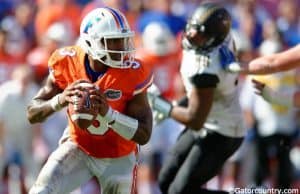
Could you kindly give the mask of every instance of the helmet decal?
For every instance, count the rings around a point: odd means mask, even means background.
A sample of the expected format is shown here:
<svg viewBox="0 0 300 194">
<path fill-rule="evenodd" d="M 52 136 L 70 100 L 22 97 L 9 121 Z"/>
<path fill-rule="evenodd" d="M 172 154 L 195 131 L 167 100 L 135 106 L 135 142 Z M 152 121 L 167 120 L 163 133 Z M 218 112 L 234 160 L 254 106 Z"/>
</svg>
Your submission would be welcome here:
<svg viewBox="0 0 300 194">
<path fill-rule="evenodd" d="M 94 19 L 95 21 L 94 23 L 92 20 L 88 21 L 88 22 L 85 27 L 83 31 L 84 33 L 88 33 L 88 31 L 94 24 L 95 23 L 99 22 L 99 21 L 102 19 L 98 17 Z"/>
<path fill-rule="evenodd" d="M 93 24 L 91 23 L 93 22 L 89 21 L 83 31 L 85 33 L 87 33 L 89 28 L 91 28 Z"/>
</svg>

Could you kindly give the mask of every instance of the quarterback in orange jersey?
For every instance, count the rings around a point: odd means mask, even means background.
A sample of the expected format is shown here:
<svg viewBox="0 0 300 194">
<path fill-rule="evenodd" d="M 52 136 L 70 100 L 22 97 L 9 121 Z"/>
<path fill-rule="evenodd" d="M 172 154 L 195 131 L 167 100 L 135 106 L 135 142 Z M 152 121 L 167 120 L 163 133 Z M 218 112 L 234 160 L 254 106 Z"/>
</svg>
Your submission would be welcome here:
<svg viewBox="0 0 300 194">
<path fill-rule="evenodd" d="M 107 7 L 94 9 L 85 16 L 81 24 L 78 45 L 62 48 L 54 52 L 49 60 L 50 73 L 46 83 L 34 98 L 28 107 L 28 118 L 31 123 L 41 122 L 55 112 L 70 104 L 75 104 L 74 100 L 81 97 L 82 91 L 89 89 L 90 108 L 84 110 L 91 114 L 77 114 L 86 120 L 96 110 L 97 115 L 91 124 L 84 129 L 75 124 L 72 112 L 68 109 L 69 124 L 61 140 L 58 148 L 50 156 L 29 193 L 33 194 L 48 193 L 54 194 L 69 193 L 95 175 L 101 185 L 102 193 L 108 194 L 121 193 L 127 194 L 135 192 L 136 158 L 137 144 L 146 144 L 150 138 L 152 126 L 152 115 L 147 98 L 146 91 L 152 82 L 152 71 L 133 57 L 134 48 L 132 44 L 133 33 L 130 29 L 125 17 L 117 10 Z M 81 83 L 86 83 L 84 88 Z"/>
</svg>

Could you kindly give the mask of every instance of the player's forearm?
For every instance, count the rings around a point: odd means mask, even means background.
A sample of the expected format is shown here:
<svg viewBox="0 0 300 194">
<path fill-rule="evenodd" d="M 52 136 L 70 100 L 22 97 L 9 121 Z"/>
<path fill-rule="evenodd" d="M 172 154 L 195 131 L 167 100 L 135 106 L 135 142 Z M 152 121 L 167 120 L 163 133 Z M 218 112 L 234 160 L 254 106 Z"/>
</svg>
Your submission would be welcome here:
<svg viewBox="0 0 300 194">
<path fill-rule="evenodd" d="M 141 145 L 144 145 L 150 140 L 152 128 L 152 123 L 149 123 L 149 121 L 148 122 L 144 123 L 146 122 L 139 122 L 139 125 L 138 129 L 134 135 L 131 140 L 132 140 Z M 147 119 L 149 120 L 151 119 Z"/>
<path fill-rule="evenodd" d="M 147 111 L 146 108 L 144 111 L 140 111 L 139 115 L 132 116 L 126 115 L 115 110 L 111 108 L 110 107 L 108 111 L 104 117 L 107 121 L 112 129 L 117 133 L 126 139 L 134 141 L 139 144 L 142 145 L 146 144 L 149 140 L 151 135 L 152 125 L 152 121 L 151 110 Z"/>
<path fill-rule="evenodd" d="M 248 65 L 244 66 L 242 66 L 242 68 L 239 73 L 252 74 L 268 74 L 278 72 L 285 71 L 296 68 L 300 66 L 300 45 L 299 45 L 295 47 L 286 51 L 279 53 L 272 54 L 267 56 L 260 57 L 251 61 Z"/>
<path fill-rule="evenodd" d="M 171 117 L 185 125 L 189 128 L 196 131 L 202 129 L 204 124 L 211 109 L 213 102 L 214 89 L 213 87 L 203 88 L 199 89 L 195 87 L 191 92 L 190 95 L 188 102 L 188 106 L 186 108 L 178 106 L 174 106 L 171 112 Z"/>
<path fill-rule="evenodd" d="M 247 74 L 267 74 L 283 71 L 284 69 L 284 68 L 280 66 L 283 66 L 277 63 L 279 62 L 275 60 L 277 59 L 273 57 L 273 55 L 270 56 L 262 57 L 252 60 L 249 64 L 242 65 L 241 68 L 240 73 Z"/>
<path fill-rule="evenodd" d="M 177 121 L 183 124 L 189 128 L 193 130 L 200 130 L 203 126 L 206 119 L 205 115 L 201 115 L 195 116 L 197 115 L 193 113 L 187 108 L 182 107 L 178 106 L 174 106 L 171 111 L 170 116 Z"/>
<path fill-rule="evenodd" d="M 142 115 L 143 113 L 140 115 L 139 116 L 139 120 L 138 118 L 139 123 L 138 124 L 138 128 L 132 139 L 132 140 L 141 145 L 145 145 L 150 139 L 152 130 L 152 115 L 150 111 L 149 113 Z"/>
<path fill-rule="evenodd" d="M 49 100 L 35 99 L 34 98 L 28 106 L 27 109 L 27 117 L 29 121 L 31 124 L 41 122 L 48 118 L 50 115 L 57 111 L 60 107 L 57 107 L 55 110 L 54 105 L 56 100 L 56 96 Z"/>
</svg>

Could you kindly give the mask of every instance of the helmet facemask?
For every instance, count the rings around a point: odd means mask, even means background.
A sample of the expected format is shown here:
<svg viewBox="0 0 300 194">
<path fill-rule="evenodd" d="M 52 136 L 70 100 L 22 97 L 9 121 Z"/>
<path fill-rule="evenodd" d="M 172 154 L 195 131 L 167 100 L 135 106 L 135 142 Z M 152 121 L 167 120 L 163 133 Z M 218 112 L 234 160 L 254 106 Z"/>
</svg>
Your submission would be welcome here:
<svg viewBox="0 0 300 194">
<path fill-rule="evenodd" d="M 205 33 L 205 29 L 206 30 L 204 25 L 200 25 L 192 21 L 190 21 L 186 26 L 185 30 L 185 34 L 189 33 L 189 31 L 193 30 L 195 31 L 197 35 L 193 38 L 191 39 L 186 36 L 187 38 L 188 43 L 192 49 L 206 51 L 210 48 L 215 39 L 214 38 L 213 36 L 210 36 Z"/>
<path fill-rule="evenodd" d="M 107 36 L 91 38 L 94 39 L 91 41 L 85 40 L 85 44 L 88 52 L 87 53 L 95 60 L 97 60 L 106 65 L 115 68 L 126 68 L 130 67 L 134 59 L 135 47 L 134 49 L 133 38 L 133 34 L 129 36 L 119 37 L 111 37 Z M 121 44 L 123 48 L 122 49 L 119 45 L 119 48 L 113 48 L 115 43 L 119 44 L 120 45 Z"/>
</svg>

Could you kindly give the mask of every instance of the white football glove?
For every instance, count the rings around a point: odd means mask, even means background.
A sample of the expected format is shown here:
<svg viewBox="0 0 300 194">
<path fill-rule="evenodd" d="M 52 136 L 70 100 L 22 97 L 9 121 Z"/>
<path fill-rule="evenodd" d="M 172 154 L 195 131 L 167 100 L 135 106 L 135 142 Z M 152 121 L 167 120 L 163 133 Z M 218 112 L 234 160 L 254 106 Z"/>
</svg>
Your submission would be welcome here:
<svg viewBox="0 0 300 194">
<path fill-rule="evenodd" d="M 164 120 L 169 117 L 172 107 L 171 103 L 161 97 L 160 94 L 161 94 L 159 90 L 156 85 L 152 84 L 152 85 L 148 90 L 148 100 L 152 110 L 154 122 L 154 126 L 158 124 Z"/>
</svg>

